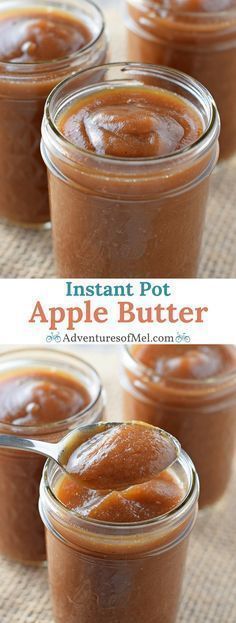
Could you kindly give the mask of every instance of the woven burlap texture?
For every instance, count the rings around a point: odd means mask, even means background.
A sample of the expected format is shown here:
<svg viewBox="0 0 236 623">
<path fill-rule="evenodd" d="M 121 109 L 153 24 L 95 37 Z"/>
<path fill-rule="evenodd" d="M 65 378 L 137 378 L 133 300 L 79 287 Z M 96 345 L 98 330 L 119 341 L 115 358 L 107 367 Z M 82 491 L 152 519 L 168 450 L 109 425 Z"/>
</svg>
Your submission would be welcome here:
<svg viewBox="0 0 236 623">
<path fill-rule="evenodd" d="M 236 471 L 235 476 L 232 480 L 231 485 L 223 501 L 215 507 L 200 514 L 191 538 L 183 594 L 177 623 L 236 623 L 236 531 L 235 527 L 236 511 Z M 53 623 L 47 580 L 47 569 L 26 567 L 0 559 L 0 623 Z M 82 356 L 95 366 L 101 375 L 108 396 L 107 415 L 117 420 L 121 411 L 121 392 L 119 386 L 119 362 L 118 355 L 110 346 L 103 349 L 90 347 L 82 349 Z M 158 579 L 153 578 L 153 590 Z"/>
<path fill-rule="evenodd" d="M 236 168 L 236 158 L 227 164 L 218 167 L 212 179 L 212 188 L 208 205 L 207 218 L 199 273 L 199 277 L 210 278 L 225 278 L 236 277 L 236 219 L 235 215 L 236 207 L 236 186 L 235 182 Z M 13 226 L 8 226 L 1 223 L 0 228 L 0 278 L 49 278 L 56 277 L 52 250 L 51 231 L 39 231 L 27 230 Z M 124 24 L 124 0 L 116 0 L 116 4 L 108 0 L 97 0 L 105 15 L 110 43 L 110 56 L 112 61 L 120 61 L 127 60 L 125 31 Z"/>
</svg>

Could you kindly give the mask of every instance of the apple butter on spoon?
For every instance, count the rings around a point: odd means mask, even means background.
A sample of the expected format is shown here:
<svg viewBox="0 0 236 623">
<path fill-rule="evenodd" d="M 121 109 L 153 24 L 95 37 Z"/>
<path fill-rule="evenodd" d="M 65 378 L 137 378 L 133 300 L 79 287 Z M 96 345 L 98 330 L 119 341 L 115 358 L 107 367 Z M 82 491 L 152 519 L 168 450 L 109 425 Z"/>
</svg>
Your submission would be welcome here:
<svg viewBox="0 0 236 623">
<path fill-rule="evenodd" d="M 39 453 L 54 459 L 67 473 L 87 488 L 99 490 L 124 488 L 134 484 L 141 484 L 154 478 L 174 463 L 180 454 L 180 445 L 174 437 L 158 428 L 142 422 L 117 423 L 117 424 L 104 423 L 94 426 L 93 424 L 71 432 L 57 443 L 50 443 L 32 439 L 21 438 L 16 436 L 0 435 L 0 447 L 8 448 Z M 146 455 L 147 460 L 143 461 Z"/>
</svg>

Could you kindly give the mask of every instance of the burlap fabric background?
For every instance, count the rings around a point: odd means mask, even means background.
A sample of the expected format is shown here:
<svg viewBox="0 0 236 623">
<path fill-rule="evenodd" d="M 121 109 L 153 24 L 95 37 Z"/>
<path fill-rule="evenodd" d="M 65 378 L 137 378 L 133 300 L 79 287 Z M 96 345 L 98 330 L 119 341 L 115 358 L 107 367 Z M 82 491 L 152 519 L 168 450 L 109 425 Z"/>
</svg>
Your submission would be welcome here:
<svg viewBox="0 0 236 623">
<path fill-rule="evenodd" d="M 236 169 L 236 160 L 226 165 L 219 167 L 213 177 L 212 184 L 212 190 L 208 206 L 207 219 L 199 277 L 224 278 L 236 277 L 236 219 L 235 215 L 236 207 L 236 185 L 235 181 Z M 26 230 L 13 226 L 8 226 L 0 223 L 0 278 L 48 278 L 55 277 L 50 231 L 40 231 Z M 111 47 L 111 54 L 112 60 L 126 60 L 125 35 L 123 9 L 123 0 L 97 0 L 97 2 L 105 12 Z"/>
<path fill-rule="evenodd" d="M 236 617 L 236 471 L 230 487 L 224 500 L 211 510 L 205 511 L 199 516 L 191 538 L 183 593 L 179 615 L 177 623 L 235 623 Z M 11 563 L 0 558 L 0 623 L 53 623 L 47 580 L 47 568 L 28 568 L 15 563 Z M 110 346 L 103 349 L 89 347 L 79 351 L 81 355 L 94 365 L 100 373 L 108 396 L 107 414 L 110 419 L 119 419 L 121 400 L 121 394 L 118 382 L 118 355 Z M 158 579 L 153 578 L 153 590 Z"/>
</svg>

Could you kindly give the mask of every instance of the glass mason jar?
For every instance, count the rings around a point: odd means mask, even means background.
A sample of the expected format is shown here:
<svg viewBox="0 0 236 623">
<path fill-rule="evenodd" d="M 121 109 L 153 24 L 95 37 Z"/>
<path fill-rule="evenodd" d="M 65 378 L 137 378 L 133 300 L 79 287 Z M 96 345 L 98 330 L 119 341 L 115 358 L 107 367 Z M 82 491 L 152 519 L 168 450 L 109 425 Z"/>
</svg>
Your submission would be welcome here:
<svg viewBox="0 0 236 623">
<path fill-rule="evenodd" d="M 173 468 L 177 477 L 185 487 L 186 495 L 180 506 L 164 515 L 147 521 L 130 524 L 115 524 L 81 518 L 77 513 L 65 507 L 55 496 L 55 487 L 61 476 L 61 469 L 50 460 L 46 463 L 41 481 L 39 507 L 41 516 L 46 528 L 49 580 L 51 590 L 55 623 L 87 623 L 91 621 L 98 623 L 142 623 L 147 620 L 156 623 L 175 623 L 180 596 L 189 536 L 196 519 L 199 488 L 198 479 L 193 464 L 187 455 L 183 452 Z"/>
<path fill-rule="evenodd" d="M 217 161 L 218 151 L 219 117 L 211 96 L 200 84 L 183 74 L 164 68 L 132 64 L 112 64 L 82 72 L 65 81 L 54 90 L 47 100 L 42 128 L 42 155 L 48 168 L 51 211 L 53 227 L 54 249 L 58 275 L 65 278 L 120 278 L 129 276 L 130 278 L 195 277 L 197 273 L 210 175 Z M 200 113 L 204 126 L 204 133 L 196 143 L 171 155 L 157 158 L 129 158 L 105 157 L 82 149 L 72 144 L 57 131 L 56 120 L 58 111 L 62 112 L 72 100 L 101 91 L 137 85 L 154 86 L 184 96 Z"/>
<path fill-rule="evenodd" d="M 236 92 L 235 87 L 236 63 L 236 9 L 228 2 L 228 8 L 220 10 L 220 1 L 218 4 L 219 10 L 213 11 L 184 9 L 172 2 L 168 3 L 156 0 L 127 0 L 128 53 L 130 60 L 170 66 L 191 75 L 207 87 L 215 99 L 221 117 L 220 155 L 223 159 L 232 156 L 236 151 L 236 117 L 234 113 Z"/>
<path fill-rule="evenodd" d="M 229 373 L 199 381 L 187 379 L 169 378 L 163 378 L 134 357 L 134 347 L 128 347 L 124 349 L 121 383 L 123 388 L 123 411 L 125 420 L 141 420 L 160 427 L 166 430 L 178 438 L 182 446 L 190 455 L 196 466 L 200 481 L 200 508 L 208 506 L 219 500 L 225 492 L 231 476 L 234 456 L 236 420 L 236 369 Z"/>
<path fill-rule="evenodd" d="M 10 558 L 28 564 L 38 564 L 46 559 L 44 528 L 38 512 L 38 506 L 39 486 L 45 459 L 39 455 L 4 449 L 0 450 L 0 552 Z M 0 433 L 8 434 L 48 441 L 57 441 L 69 431 L 83 424 L 93 423 L 102 419 L 104 407 L 104 394 L 99 377 L 94 369 L 87 363 L 78 357 L 63 351 L 46 347 L 42 348 L 23 348 L 1 354 L 0 359 L 0 377 L 6 373 L 19 371 L 30 367 L 31 371 L 41 369 L 48 371 L 66 373 L 79 382 L 87 391 L 92 400 L 86 408 L 65 420 L 55 421 L 40 426 L 12 425 L 0 421 Z"/>
<path fill-rule="evenodd" d="M 46 99 L 52 88 L 67 76 L 79 69 L 97 65 L 105 60 L 107 48 L 103 17 L 99 9 L 90 0 L 66 0 L 62 3 L 58 0 L 4 0 L 0 7 L 0 21 L 6 15 L 11 14 L 18 10 L 27 15 L 27 10 L 43 10 L 62 11 L 86 24 L 91 32 L 92 40 L 89 44 L 79 51 L 63 58 L 48 61 L 29 63 L 0 61 L 0 185 L 1 191 L 0 216 L 11 222 L 24 226 L 42 227 L 50 221 L 46 170 L 40 154 L 41 123 Z"/>
</svg>

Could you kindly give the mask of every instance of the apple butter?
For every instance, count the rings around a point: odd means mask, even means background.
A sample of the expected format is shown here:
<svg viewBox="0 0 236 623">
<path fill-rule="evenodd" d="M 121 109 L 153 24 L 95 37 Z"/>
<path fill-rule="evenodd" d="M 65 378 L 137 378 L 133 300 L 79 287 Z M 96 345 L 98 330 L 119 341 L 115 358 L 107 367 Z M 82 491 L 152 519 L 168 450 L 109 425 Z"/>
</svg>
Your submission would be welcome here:
<svg viewBox="0 0 236 623">
<path fill-rule="evenodd" d="M 222 126 L 220 141 L 220 154 L 223 159 L 232 156 L 236 150 L 236 119 L 233 113 L 235 104 L 236 46 L 236 0 L 127 0 L 128 52 L 128 60 L 164 65 L 180 70 L 194 77 L 207 87 L 215 99 L 220 115 Z"/>
<path fill-rule="evenodd" d="M 41 125 L 46 98 L 54 86 L 77 69 L 95 65 L 106 58 L 106 42 L 102 15 L 95 5 L 86 0 L 67 0 L 63 5 L 57 1 L 51 3 L 46 0 L 27 2 L 15 1 L 1 2 L 0 13 L 0 185 L 1 189 L 0 216 L 12 222 L 25 226 L 42 226 L 50 220 L 48 200 L 47 179 L 46 170 L 40 154 Z"/>
<path fill-rule="evenodd" d="M 136 484 L 148 481 L 174 463 L 180 453 L 180 447 L 177 440 L 157 427 L 141 422 L 134 422 L 117 424 L 117 426 L 106 423 L 96 427 L 94 436 L 94 428 L 90 427 L 89 436 L 86 429 L 75 431 L 71 438 L 67 448 L 63 452 L 60 462 L 71 476 L 88 488 L 103 489 L 118 489 L 126 487 L 134 482 Z M 149 459 L 144 466 L 143 457 L 147 452 Z"/>
<path fill-rule="evenodd" d="M 101 480 L 93 490 L 86 487 L 72 476 L 62 474 L 62 470 L 52 461 L 47 461 L 40 487 L 40 513 L 46 527 L 49 577 L 52 596 L 55 623 L 86 623 L 90 622 L 97 623 L 141 623 L 145 620 L 151 620 L 155 623 L 175 623 L 181 589 L 189 536 L 196 519 L 198 491 L 198 481 L 194 467 L 187 455 L 182 451 L 175 463 L 146 482 L 140 483 L 140 469 L 132 473 L 132 484 L 124 489 L 101 490 Z M 114 424 L 111 445 L 106 445 L 107 431 L 96 433 L 96 424 L 93 428 L 95 437 L 91 437 L 81 447 L 81 453 L 91 445 L 91 451 L 105 437 L 104 455 L 98 452 L 97 463 L 107 457 L 107 467 L 114 459 L 120 474 L 124 471 L 123 482 L 127 476 L 126 453 L 118 451 L 125 442 L 125 435 L 130 432 L 129 426 Z M 152 470 L 147 441 L 142 450 L 143 469 L 150 475 Z M 141 426 L 132 429 L 135 436 L 133 447 L 139 448 L 143 441 L 143 430 Z M 161 444 L 157 455 L 162 454 L 163 465 L 169 463 L 168 450 Z M 126 438 L 128 463 L 130 458 L 130 439 Z M 103 485 L 106 485 L 106 472 L 101 465 L 104 477 Z M 140 457 L 138 452 L 137 457 L 139 466 Z"/>
<path fill-rule="evenodd" d="M 124 356 L 124 365 L 122 379 L 124 394 L 124 419 L 138 419 L 163 428 L 178 438 L 182 446 L 192 457 L 200 478 L 200 507 L 211 505 L 222 497 L 227 487 L 231 475 L 234 453 L 234 446 L 236 422 L 236 347 L 228 345 L 190 345 L 164 344 L 162 345 L 137 345 L 126 350 Z"/>
<path fill-rule="evenodd" d="M 49 186 L 55 255 L 58 275 L 67 278 L 103 278 L 192 277 L 197 273 L 210 177 L 218 156 L 218 142 L 219 124 L 218 115 L 211 97 L 200 85 L 178 72 L 143 65 L 113 64 L 83 72 L 59 85 L 47 101 L 42 129 L 42 154 L 49 171 Z"/>
<path fill-rule="evenodd" d="M 20 350 L 0 356 L 0 433 L 4 433 L 50 441 L 57 441 L 71 429 L 77 427 L 79 423 L 95 421 L 103 415 L 103 400 L 100 383 L 96 374 L 88 365 L 72 355 L 50 349 Z M 5 449 L 1 449 L 0 456 L 0 552 L 13 559 L 30 564 L 40 563 L 46 558 L 44 530 L 38 511 L 39 484 L 45 460 L 41 455 Z"/>
<path fill-rule="evenodd" d="M 145 87 L 134 86 L 132 89 L 123 87 L 112 90 L 102 90 L 87 98 L 80 99 L 65 110 L 57 119 L 57 126 L 62 135 L 75 145 L 79 147 L 103 156 L 111 156 L 119 158 L 141 158 L 167 156 L 187 147 L 198 140 L 203 132 L 203 122 L 197 111 L 187 101 L 173 93 L 167 91 Z"/>
</svg>

